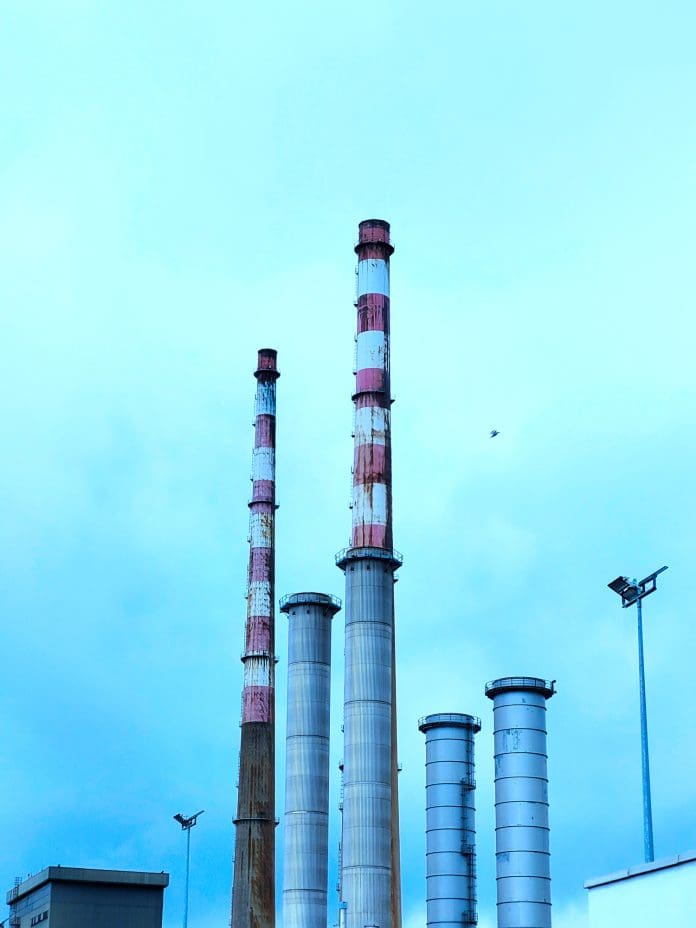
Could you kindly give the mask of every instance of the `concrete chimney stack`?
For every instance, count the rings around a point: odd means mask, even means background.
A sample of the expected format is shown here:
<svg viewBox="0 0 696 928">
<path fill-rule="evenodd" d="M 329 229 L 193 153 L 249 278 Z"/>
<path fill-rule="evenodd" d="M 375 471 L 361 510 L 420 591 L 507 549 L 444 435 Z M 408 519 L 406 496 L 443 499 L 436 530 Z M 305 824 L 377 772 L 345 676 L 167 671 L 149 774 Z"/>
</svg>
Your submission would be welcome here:
<svg viewBox="0 0 696 928">
<path fill-rule="evenodd" d="M 288 595 L 281 600 L 280 608 L 289 618 L 287 707 L 283 905 L 283 928 L 327 928 L 328 854 L 331 621 L 342 605 L 336 597 L 321 593 L 307 592 Z"/>
<path fill-rule="evenodd" d="M 419 721 L 419 730 L 426 735 L 426 844 L 427 928 L 460 928 L 477 924 L 476 905 L 475 788 L 474 736 L 481 728 L 480 720 L 470 715 L 451 713 L 428 715 Z"/>
<path fill-rule="evenodd" d="M 336 563 L 346 574 L 343 807 L 340 910 L 346 928 L 365 928 L 368 924 L 386 928 L 400 928 L 401 920 L 396 725 L 394 620 L 394 573 L 402 561 L 393 548 L 391 472 L 390 311 L 390 257 L 393 252 L 388 222 L 374 219 L 359 223 L 357 282 L 357 312 L 355 408 L 351 546 L 338 554 Z"/>
<path fill-rule="evenodd" d="M 497 911 L 499 928 L 551 928 L 551 890 L 549 836 L 546 725 L 546 702 L 555 692 L 555 682 L 532 677 L 505 677 L 486 684 L 485 693 L 493 701 L 494 715 Z"/>
</svg>

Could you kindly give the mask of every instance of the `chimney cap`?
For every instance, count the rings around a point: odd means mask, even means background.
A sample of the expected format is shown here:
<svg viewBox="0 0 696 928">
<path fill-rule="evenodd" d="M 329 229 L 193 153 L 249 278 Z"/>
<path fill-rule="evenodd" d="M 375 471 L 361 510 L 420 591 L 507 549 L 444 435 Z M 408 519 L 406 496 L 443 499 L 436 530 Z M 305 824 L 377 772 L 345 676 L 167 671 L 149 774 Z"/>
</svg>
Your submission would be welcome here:
<svg viewBox="0 0 696 928">
<path fill-rule="evenodd" d="M 340 610 L 342 605 L 341 599 L 333 595 L 315 592 L 303 592 L 294 594 L 288 594 L 280 598 L 279 607 L 281 612 L 289 613 L 293 607 L 305 605 L 312 606 L 320 606 L 334 614 Z"/>
<path fill-rule="evenodd" d="M 258 379 L 260 375 L 272 375 L 276 380 L 280 375 L 277 369 L 277 350 L 270 348 L 262 348 L 258 350 L 257 365 L 257 369 L 253 375 Z"/>
<path fill-rule="evenodd" d="M 514 677 L 504 677 L 487 683 L 485 687 L 485 694 L 488 698 L 493 699 L 501 693 L 518 691 L 535 692 L 542 694 L 545 698 L 549 698 L 555 694 L 555 680 L 549 681 L 539 678 L 524 676 L 518 676 Z"/>
<path fill-rule="evenodd" d="M 450 728 L 455 727 L 472 730 L 475 733 L 481 731 L 481 722 L 479 718 L 471 715 L 458 713 L 439 713 L 429 715 L 419 719 L 418 726 L 419 730 L 424 733 L 432 728 L 441 727 L 445 727 Z"/>
<path fill-rule="evenodd" d="M 360 254 L 362 246 L 374 244 L 382 246 L 387 252 L 388 257 L 393 253 L 394 248 L 390 241 L 390 224 L 386 220 L 378 219 L 368 219 L 359 222 L 359 236 L 358 243 L 355 247 L 355 251 Z"/>
</svg>

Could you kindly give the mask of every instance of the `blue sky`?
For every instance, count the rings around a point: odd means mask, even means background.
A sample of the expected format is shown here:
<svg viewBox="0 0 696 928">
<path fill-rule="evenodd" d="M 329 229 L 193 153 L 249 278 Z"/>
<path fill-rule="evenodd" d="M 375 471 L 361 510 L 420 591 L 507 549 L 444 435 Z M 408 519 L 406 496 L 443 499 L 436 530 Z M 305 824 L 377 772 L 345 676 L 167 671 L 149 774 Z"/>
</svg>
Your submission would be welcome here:
<svg viewBox="0 0 696 928">
<path fill-rule="evenodd" d="M 494 925 L 492 713 L 482 685 L 498 675 L 522 673 L 558 678 L 558 694 L 548 706 L 554 893 L 556 928 L 583 925 L 584 879 L 639 862 L 643 848 L 634 618 L 605 587 L 611 578 L 671 565 L 645 609 L 656 856 L 695 848 L 693 710 L 696 400 L 693 370 L 696 198 L 693 37 L 696 19 L 692 3 L 464 3 L 242 4 L 25 0 L 4 5 L 0 35 L 0 229 L 1 494 L 2 730 L 0 874 L 4 883 L 53 863 L 170 871 L 164 928 L 181 924 L 184 844 L 172 814 L 207 809 L 193 835 L 191 923 L 208 928 L 228 920 L 238 743 L 255 351 L 266 344 L 279 350 L 277 593 L 314 589 L 343 595 L 333 556 L 349 539 L 354 244 L 358 220 L 376 215 L 393 223 L 392 328 L 395 540 L 405 557 L 396 594 L 405 927 L 424 925 L 424 743 L 416 719 L 435 710 L 475 713 L 484 721 L 477 743 L 479 911 L 483 928 Z M 286 619 L 278 618 L 279 814 L 282 794 Z M 334 762 L 340 757 L 342 622 L 334 621 Z"/>
</svg>

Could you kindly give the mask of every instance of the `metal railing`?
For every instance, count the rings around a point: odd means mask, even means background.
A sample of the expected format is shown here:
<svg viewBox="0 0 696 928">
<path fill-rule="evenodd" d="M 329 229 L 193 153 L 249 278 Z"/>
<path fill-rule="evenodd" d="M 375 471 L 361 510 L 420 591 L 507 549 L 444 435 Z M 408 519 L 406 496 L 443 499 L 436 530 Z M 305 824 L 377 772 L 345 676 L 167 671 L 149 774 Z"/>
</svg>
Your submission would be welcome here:
<svg viewBox="0 0 696 928">
<path fill-rule="evenodd" d="M 395 549 L 389 549 L 366 546 L 362 546 L 356 547 L 350 546 L 340 550 L 335 557 L 337 565 L 340 566 L 342 562 L 353 559 L 366 558 L 375 558 L 390 561 L 400 567 L 403 563 L 403 555 Z"/>
<path fill-rule="evenodd" d="M 315 592 L 304 592 L 293 594 L 287 594 L 281 597 L 279 601 L 279 607 L 281 611 L 293 605 L 301 605 L 306 604 L 322 606 L 332 606 L 339 610 L 342 608 L 342 600 L 338 597 L 331 594 L 327 594 Z"/>
<path fill-rule="evenodd" d="M 438 713 L 419 718 L 418 722 L 418 726 L 421 731 L 425 725 L 429 727 L 433 726 L 450 724 L 462 727 L 471 728 L 476 732 L 481 730 L 481 721 L 478 717 L 466 714 L 458 713 Z"/>
<path fill-rule="evenodd" d="M 552 695 L 556 692 L 555 687 L 556 680 L 548 681 L 542 678 L 538 678 L 524 676 L 506 677 L 487 682 L 484 689 L 487 696 L 492 692 L 502 692 L 516 689 L 537 691 Z"/>
</svg>

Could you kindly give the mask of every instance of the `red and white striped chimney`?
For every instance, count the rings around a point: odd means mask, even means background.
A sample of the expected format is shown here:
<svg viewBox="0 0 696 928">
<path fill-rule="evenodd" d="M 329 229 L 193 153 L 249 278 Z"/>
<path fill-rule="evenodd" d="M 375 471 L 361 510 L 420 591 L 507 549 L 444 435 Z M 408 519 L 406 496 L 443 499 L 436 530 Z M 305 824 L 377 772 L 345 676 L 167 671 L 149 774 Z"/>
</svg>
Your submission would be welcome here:
<svg viewBox="0 0 696 928">
<path fill-rule="evenodd" d="M 245 640 L 239 775 L 238 807 L 235 822 L 235 856 L 232 898 L 231 928 L 273 928 L 275 921 L 275 720 L 274 693 L 275 643 L 274 614 L 275 532 L 275 470 L 276 382 L 279 376 L 276 364 L 277 352 L 271 348 L 258 351 L 257 384 L 255 407 L 255 437 L 252 461 L 252 499 L 250 503 L 250 546 Z"/>
<path fill-rule="evenodd" d="M 355 433 L 352 508 L 352 547 L 375 547 L 391 549 L 393 544 L 392 532 L 391 465 L 389 339 L 389 259 L 394 250 L 389 237 L 389 222 L 372 218 L 359 224 L 359 240 L 355 250 L 358 256 L 357 277 L 357 351 L 355 407 Z"/>
</svg>

